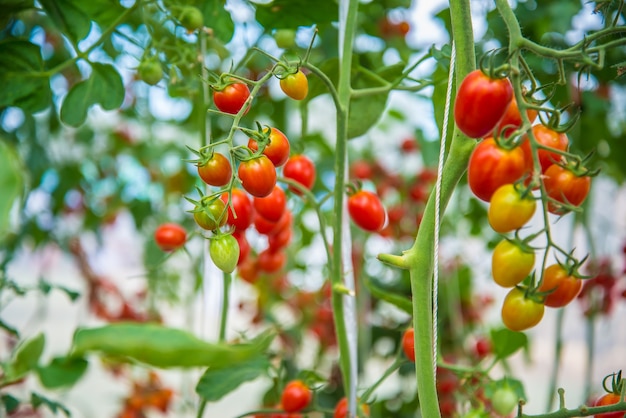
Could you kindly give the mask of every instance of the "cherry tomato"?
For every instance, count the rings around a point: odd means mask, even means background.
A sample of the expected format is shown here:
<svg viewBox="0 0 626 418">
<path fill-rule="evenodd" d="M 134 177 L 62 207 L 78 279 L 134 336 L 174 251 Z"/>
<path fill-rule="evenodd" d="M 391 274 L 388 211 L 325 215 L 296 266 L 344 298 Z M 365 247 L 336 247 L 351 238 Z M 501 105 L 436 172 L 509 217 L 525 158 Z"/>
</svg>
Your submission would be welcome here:
<svg viewBox="0 0 626 418">
<path fill-rule="evenodd" d="M 578 177 L 573 171 L 553 163 L 545 172 L 543 180 L 547 195 L 551 198 L 558 202 L 571 205 L 577 207 L 583 203 L 589 193 L 591 185 L 591 177 L 583 175 Z M 565 213 L 566 209 L 555 203 L 549 201 L 548 206 L 548 212 L 560 215 Z"/>
<path fill-rule="evenodd" d="M 230 182 L 232 178 L 232 167 L 229 160 L 223 154 L 217 153 L 213 153 L 213 155 L 205 162 L 198 166 L 198 173 L 201 178 L 206 184 L 219 187 L 224 186 Z"/>
<path fill-rule="evenodd" d="M 277 231 L 273 231 L 268 237 L 268 243 L 270 251 L 277 251 L 286 247 L 290 243 L 292 236 L 292 231 L 291 227 L 287 227 Z"/>
<path fill-rule="evenodd" d="M 522 126 L 522 118 L 514 95 L 506 110 L 501 120 L 496 125 L 493 132 L 493 136 L 503 135 L 504 137 L 508 137 L 517 129 Z M 529 120 L 532 123 L 537 116 L 537 111 L 533 109 L 527 109 L 526 113 Z"/>
<path fill-rule="evenodd" d="M 290 148 L 290 143 L 286 136 L 278 129 L 272 127 L 269 136 L 269 142 L 263 150 L 263 154 L 269 158 L 275 167 L 279 167 L 285 164 L 289 158 Z M 254 139 L 250 138 L 248 142 L 248 147 L 253 151 L 258 151 L 258 144 Z"/>
<path fill-rule="evenodd" d="M 502 307 L 501 314 L 504 325 L 512 331 L 522 331 L 530 328 L 538 324 L 543 317 L 545 308 L 543 304 L 537 302 L 527 297 L 521 289 L 514 286 L 505 297 Z"/>
<path fill-rule="evenodd" d="M 286 385 L 281 396 L 281 401 L 283 409 L 287 412 L 291 413 L 300 411 L 307 407 L 311 400 L 312 396 L 311 390 L 300 380 L 293 380 Z"/>
<path fill-rule="evenodd" d="M 148 59 L 141 62 L 137 70 L 139 78 L 146 83 L 150 85 L 156 85 L 163 77 L 163 70 L 160 63 L 157 59 Z"/>
<path fill-rule="evenodd" d="M 295 39 L 296 41 L 296 32 L 292 29 L 277 29 L 274 34 L 274 39 L 278 47 L 284 49 L 292 48 L 296 44 Z"/>
<path fill-rule="evenodd" d="M 539 145 L 561 151 L 567 151 L 569 144 L 569 140 L 566 134 L 557 132 L 541 124 L 537 124 L 532 127 L 532 132 L 538 144 Z M 537 150 L 542 173 L 544 173 L 549 166 L 556 162 L 561 161 L 561 154 L 545 149 L 541 148 Z M 524 150 L 528 171 L 532 172 L 533 165 L 530 145 L 530 141 L 527 137 L 522 143 L 522 149 Z"/>
<path fill-rule="evenodd" d="M 253 205 L 257 215 L 262 217 L 271 222 L 278 222 L 282 216 L 286 208 L 286 195 L 282 188 L 275 186 L 273 191 L 265 197 L 253 197 Z"/>
<path fill-rule="evenodd" d="M 184 28 L 185 27 L 189 32 L 192 32 L 203 27 L 204 22 L 204 18 L 202 13 L 197 7 L 191 6 L 183 6 L 179 20 Z"/>
<path fill-rule="evenodd" d="M 225 213 L 226 207 L 224 203 L 221 199 L 214 199 L 207 203 L 202 202 L 201 210 L 193 213 L 194 219 L 201 228 L 208 230 L 214 230 L 224 225 L 227 220 L 227 216 Z"/>
<path fill-rule="evenodd" d="M 351 170 L 352 174 L 356 179 L 363 180 L 372 179 L 374 172 L 374 170 L 371 164 L 366 161 L 360 160 L 351 163 Z"/>
<path fill-rule="evenodd" d="M 295 100 L 302 100 L 307 97 L 308 91 L 308 81 L 306 76 L 300 69 L 296 73 L 290 74 L 281 79 L 279 83 L 282 90 L 287 96 Z"/>
<path fill-rule="evenodd" d="M 248 283 L 253 284 L 259 279 L 259 271 L 257 263 L 257 258 L 251 255 L 244 259 L 238 267 L 237 272 L 240 278 Z"/>
<path fill-rule="evenodd" d="M 244 231 L 252 224 L 254 213 L 254 209 L 251 201 L 246 192 L 237 188 L 233 188 L 231 191 L 231 205 L 229 208 L 228 213 L 227 224 L 233 226 L 236 231 Z M 228 204 L 228 193 L 226 192 L 221 195 L 221 199 L 224 203 Z"/>
<path fill-rule="evenodd" d="M 346 418 L 348 415 L 348 401 L 346 397 L 343 397 L 337 404 L 334 411 L 333 418 Z M 360 404 L 359 407 L 362 413 L 363 414 L 358 416 L 370 416 L 370 411 L 368 404 Z"/>
<path fill-rule="evenodd" d="M 260 216 L 255 216 L 254 223 L 255 229 L 260 233 L 269 236 L 289 227 L 291 224 L 292 219 L 292 215 L 291 211 L 287 208 L 281 217 L 278 222 L 272 222 Z"/>
<path fill-rule="evenodd" d="M 517 406 L 519 401 L 519 397 L 513 389 L 507 386 L 501 387 L 495 390 L 491 398 L 491 404 L 494 411 L 500 415 L 505 417 L 510 415 L 514 410 Z"/>
<path fill-rule="evenodd" d="M 473 138 L 481 138 L 490 133 L 506 112 L 507 108 L 513 97 L 512 85 L 508 79 L 493 79 L 486 75 L 480 70 L 476 70 L 469 73 L 461 83 L 458 90 L 454 107 L 454 118 L 459 129 L 467 136 Z"/>
<path fill-rule="evenodd" d="M 221 90 L 215 90 L 213 93 L 213 99 L 216 106 L 221 112 L 232 114 L 237 114 L 242 108 L 249 97 L 250 93 L 248 86 L 246 84 L 239 82 L 235 82 L 228 85 Z"/>
<path fill-rule="evenodd" d="M 316 171 L 315 166 L 311 159 L 302 154 L 291 156 L 283 168 L 283 176 L 302 184 L 307 189 L 311 190 L 314 184 L 316 176 Z M 290 189 L 297 194 L 301 194 L 297 188 L 290 186 Z"/>
<path fill-rule="evenodd" d="M 154 237 L 156 244 L 164 251 L 170 251 L 175 250 L 181 247 L 185 244 L 187 238 L 185 229 L 181 225 L 173 223 L 166 223 L 161 225 L 155 230 Z"/>
<path fill-rule="evenodd" d="M 226 273 L 232 273 L 237 265 L 240 254 L 240 249 L 236 238 L 231 235 L 219 235 L 210 239 L 209 248 L 209 254 L 214 264 L 221 270 Z"/>
<path fill-rule="evenodd" d="M 536 208 L 536 202 L 531 193 L 522 198 L 522 192 L 513 184 L 505 184 L 497 189 L 491 198 L 488 210 L 488 220 L 491 226 L 496 232 L 505 233 L 516 230 L 524 226 L 532 217 Z"/>
<path fill-rule="evenodd" d="M 269 248 L 268 248 L 259 253 L 257 262 L 259 270 L 266 273 L 273 273 L 277 272 L 283 268 L 286 264 L 287 256 L 285 252 L 281 250 L 275 251 Z"/>
<path fill-rule="evenodd" d="M 349 196 L 347 203 L 349 215 L 356 225 L 365 230 L 371 232 L 381 231 L 385 224 L 386 218 L 385 208 L 377 195 L 369 191 L 361 190 Z"/>
<path fill-rule="evenodd" d="M 251 247 L 244 231 L 234 231 L 232 235 L 237 241 L 239 248 L 239 256 L 237 262 L 237 266 L 240 266 L 248 257 L 251 251 Z"/>
<path fill-rule="evenodd" d="M 260 197 L 264 197 L 270 194 L 274 189 L 277 179 L 275 166 L 271 162 L 268 157 L 264 155 L 260 155 L 249 160 L 241 161 L 238 170 L 238 175 L 244 189 L 253 196 Z"/>
<path fill-rule="evenodd" d="M 415 362 L 414 341 L 414 328 L 409 328 L 403 333 L 402 340 L 402 349 L 406 356 L 410 361 Z"/>
<path fill-rule="evenodd" d="M 551 291 L 551 293 L 547 294 L 544 300 L 544 305 L 557 308 L 562 307 L 568 304 L 580 293 L 583 284 L 581 279 L 569 274 L 565 268 L 558 264 L 554 264 L 547 267 L 544 271 L 542 281 L 538 289 L 539 292 L 546 292 Z"/>
<path fill-rule="evenodd" d="M 492 256 L 492 276 L 496 284 L 506 288 L 515 286 L 524 280 L 530 274 L 534 267 L 535 261 L 535 254 L 531 251 L 526 251 L 517 244 L 511 241 L 504 239 L 498 243 L 494 249 Z"/>
<path fill-rule="evenodd" d="M 611 405 L 619 402 L 620 398 L 620 395 L 615 393 L 606 393 L 597 400 L 595 401 L 594 406 L 602 406 Z M 619 411 L 615 412 L 610 412 L 599 414 L 594 415 L 594 418 L 623 418 L 625 414 L 625 411 Z"/>
</svg>

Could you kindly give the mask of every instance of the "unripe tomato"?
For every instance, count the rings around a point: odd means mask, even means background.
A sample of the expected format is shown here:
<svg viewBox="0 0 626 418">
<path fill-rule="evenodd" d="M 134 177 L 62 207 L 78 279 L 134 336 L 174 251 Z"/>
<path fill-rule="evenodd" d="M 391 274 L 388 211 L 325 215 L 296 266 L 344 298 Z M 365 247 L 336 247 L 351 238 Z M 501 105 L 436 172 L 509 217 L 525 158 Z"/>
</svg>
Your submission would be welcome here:
<svg viewBox="0 0 626 418">
<path fill-rule="evenodd" d="M 283 168 L 283 176 L 301 184 L 307 189 L 311 190 L 315 182 L 316 174 L 315 166 L 311 159 L 301 154 L 292 156 L 287 162 Z M 290 186 L 290 190 L 294 191 L 296 194 L 300 194 L 300 191 L 294 187 Z"/>
<path fill-rule="evenodd" d="M 284 49 L 292 48 L 295 44 L 296 36 L 296 32 L 292 29 L 277 29 L 274 34 L 274 39 L 278 47 Z"/>
<path fill-rule="evenodd" d="M 402 340 L 402 349 L 406 356 L 410 361 L 415 362 L 414 339 L 414 328 L 409 328 L 403 333 Z"/>
<path fill-rule="evenodd" d="M 496 232 L 505 233 L 516 230 L 524 226 L 532 217 L 536 208 L 536 201 L 530 193 L 526 196 L 522 197 L 522 192 L 516 188 L 515 184 L 505 184 L 497 189 L 494 193 L 491 199 L 488 211 L 488 220 L 491 226 Z"/>
<path fill-rule="evenodd" d="M 312 396 L 311 390 L 300 380 L 293 380 L 286 385 L 281 396 L 281 403 L 284 410 L 289 413 L 298 412 L 307 407 L 311 400 Z"/>
<path fill-rule="evenodd" d="M 209 248 L 209 254 L 214 264 L 221 270 L 226 273 L 232 273 L 237 265 L 240 254 L 240 249 L 236 238 L 231 235 L 219 235 L 210 239 Z"/>
<path fill-rule="evenodd" d="M 198 174 L 205 183 L 209 185 L 219 187 L 224 186 L 230 182 L 232 178 L 232 167 L 229 160 L 223 155 L 219 153 L 214 153 L 206 162 L 204 162 L 198 165 Z"/>
<path fill-rule="evenodd" d="M 493 410 L 497 413 L 502 416 L 509 416 L 514 410 L 518 404 L 519 400 L 518 396 L 513 389 L 507 386 L 508 387 L 501 387 L 495 390 L 493 394 L 491 399 L 491 403 Z"/>
<path fill-rule="evenodd" d="M 498 243 L 494 249 L 492 256 L 492 276 L 496 284 L 506 288 L 515 286 L 524 280 L 530 274 L 534 267 L 535 261 L 535 254 L 531 251 L 526 251 L 514 242 L 504 239 Z"/>
<path fill-rule="evenodd" d="M 358 227 L 370 232 L 378 232 L 384 227 L 386 219 L 386 214 L 384 206 L 376 194 L 365 190 L 360 190 L 348 197 L 348 211 L 351 218 Z"/>
<path fill-rule="evenodd" d="M 270 194 L 274 189 L 277 179 L 275 166 L 266 155 L 261 155 L 249 160 L 241 161 L 238 170 L 238 175 L 244 189 L 253 196 L 260 197 L 264 197 Z"/>
<path fill-rule="evenodd" d="M 182 10 L 179 20 L 183 26 L 190 32 L 192 32 L 203 27 L 204 22 L 204 18 L 202 13 L 197 7 L 191 6 L 185 6 Z"/>
<path fill-rule="evenodd" d="M 208 203 L 203 202 L 199 211 L 193 213 L 194 219 L 201 228 L 208 230 L 214 230 L 224 225 L 227 220 L 227 216 L 225 213 L 226 207 L 224 203 L 221 199 L 214 199 Z"/>
<path fill-rule="evenodd" d="M 308 91 L 308 81 L 306 75 L 300 70 L 292 74 L 289 74 L 282 78 L 279 83 L 282 90 L 287 96 L 295 100 L 302 100 L 307 97 Z"/>
<path fill-rule="evenodd" d="M 542 281 L 538 289 L 539 292 L 545 292 L 552 291 L 544 298 L 544 305 L 557 308 L 565 306 L 571 302 L 580 292 L 583 284 L 581 279 L 569 274 L 565 268 L 558 264 L 554 264 L 547 267 L 544 271 Z"/>
<path fill-rule="evenodd" d="M 170 251 L 175 250 L 183 246 L 186 241 L 186 231 L 181 225 L 173 223 L 168 223 L 160 225 L 155 231 L 154 236 L 156 244 L 164 251 Z"/>
<path fill-rule="evenodd" d="M 215 90 L 213 93 L 213 98 L 215 105 L 220 111 L 231 114 L 237 114 L 242 108 L 250 95 L 249 87 L 245 84 L 240 82 L 236 82 L 226 86 L 221 90 Z M 247 112 L 246 108 L 245 112 Z"/>
<path fill-rule="evenodd" d="M 493 79 L 486 75 L 480 70 L 476 70 L 469 73 L 460 84 L 457 94 L 454 107 L 454 118 L 459 129 L 467 136 L 473 138 L 481 138 L 490 133 L 502 118 L 513 97 L 513 90 L 510 82 L 507 78 Z"/>
<path fill-rule="evenodd" d="M 163 77 L 163 71 L 161 65 L 158 60 L 154 59 L 148 59 L 141 62 L 138 68 L 138 74 L 140 79 L 146 83 L 150 85 L 156 85 Z"/>
<path fill-rule="evenodd" d="M 556 164 L 552 164 L 544 173 L 543 180 L 547 195 L 558 202 L 571 205 L 577 207 L 583 203 L 589 193 L 591 185 L 591 177 L 584 175 L 576 175 L 573 171 Z M 548 211 L 554 214 L 561 215 L 565 213 L 566 209 L 552 202 L 548 202 Z"/>
<path fill-rule="evenodd" d="M 501 314 L 504 325 L 512 331 L 523 331 L 537 325 L 541 320 L 544 314 L 545 306 L 527 297 L 522 290 L 514 286 L 505 297 L 502 307 Z"/>
<path fill-rule="evenodd" d="M 290 148 L 290 144 L 288 139 L 279 129 L 271 127 L 269 138 L 269 142 L 263 150 L 263 154 L 269 158 L 276 168 L 285 164 L 289 158 Z M 258 151 L 258 144 L 254 139 L 250 138 L 248 142 L 248 147 L 253 151 Z"/>
</svg>

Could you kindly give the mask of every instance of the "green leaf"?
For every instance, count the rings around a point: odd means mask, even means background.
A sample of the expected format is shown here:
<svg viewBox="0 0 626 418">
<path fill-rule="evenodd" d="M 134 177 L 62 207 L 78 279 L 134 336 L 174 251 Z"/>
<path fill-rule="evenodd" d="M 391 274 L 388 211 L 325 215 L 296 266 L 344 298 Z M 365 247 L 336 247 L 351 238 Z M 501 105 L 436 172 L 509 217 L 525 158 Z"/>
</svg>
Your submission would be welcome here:
<svg viewBox="0 0 626 418">
<path fill-rule="evenodd" d="M 403 295 L 392 293 L 382 288 L 377 286 L 368 278 L 364 279 L 364 284 L 368 291 L 376 298 L 382 300 L 395 306 L 408 314 L 412 314 L 412 304 L 410 300 Z"/>
<path fill-rule="evenodd" d="M 0 244 L 8 233 L 10 225 L 10 212 L 15 202 L 22 194 L 24 184 L 22 167 L 20 165 L 20 160 L 18 155 L 13 148 L 5 142 L 0 141 L 0 196 L 3 196 L 0 200 Z"/>
<path fill-rule="evenodd" d="M 108 64 L 92 63 L 92 73 L 88 79 L 76 84 L 68 93 L 62 105 L 60 114 L 61 120 L 71 126 L 78 126 L 85 122 L 88 109 L 95 104 L 100 104 L 104 110 L 112 110 L 118 108 L 122 104 L 125 92 L 121 77 L 114 66 Z"/>
<path fill-rule="evenodd" d="M 20 401 L 16 398 L 8 394 L 4 394 L 1 396 L 1 400 L 5 411 L 9 413 L 11 413 L 15 411 L 19 407 Z"/>
<path fill-rule="evenodd" d="M 89 18 L 93 20 L 104 30 L 108 28 L 125 10 L 122 6 L 119 1 L 103 0 L 91 0 L 87 1 L 81 0 L 66 0 L 85 14 Z"/>
<path fill-rule="evenodd" d="M 195 335 L 183 330 L 152 323 L 141 323 L 121 322 L 97 328 L 81 329 L 75 331 L 71 355 L 81 357 L 90 352 L 98 352 L 105 355 L 135 361 L 162 368 L 175 367 L 209 367 L 217 369 L 229 367 L 249 359 L 266 350 L 274 337 L 274 333 L 270 331 L 263 333 L 249 342 L 237 344 L 217 343 L 211 343 L 198 339 Z"/>
<path fill-rule="evenodd" d="M 88 363 L 85 359 L 72 357 L 56 357 L 46 366 L 37 367 L 37 373 L 43 386 L 48 389 L 53 389 L 65 386 L 72 386 L 81 378 L 87 369 Z"/>
<path fill-rule="evenodd" d="M 66 294 L 67 297 L 73 302 L 77 300 L 80 296 L 80 293 L 70 289 L 64 286 L 52 284 L 40 278 L 38 285 L 39 290 L 46 296 L 52 289 L 56 289 L 61 291 Z"/>
<path fill-rule="evenodd" d="M 48 77 L 42 74 L 43 70 L 43 62 L 40 49 L 37 45 L 23 40 L 10 39 L 0 42 L 0 86 L 0 108 L 10 106 L 21 107 L 25 112 L 34 113 L 40 111 L 49 106 L 51 98 L 51 92 Z"/>
<path fill-rule="evenodd" d="M 88 35 L 91 26 L 91 22 L 89 18 L 81 9 L 76 6 L 72 0 L 40 0 L 39 2 L 46 13 L 58 28 L 72 40 L 74 44 L 83 39 Z"/>
<path fill-rule="evenodd" d="M 17 329 L 11 326 L 5 322 L 1 319 L 0 320 L 0 328 L 19 338 L 19 333 Z"/>
<path fill-rule="evenodd" d="M 43 333 L 39 333 L 38 335 L 21 343 L 16 350 L 7 370 L 6 380 L 11 381 L 18 380 L 26 375 L 30 371 L 36 368 L 45 345 L 45 336 Z"/>
<path fill-rule="evenodd" d="M 31 403 L 34 409 L 38 409 L 42 405 L 46 406 L 51 411 L 55 414 L 59 411 L 63 412 L 67 417 L 71 417 L 70 411 L 64 406 L 58 402 L 50 400 L 43 396 L 32 391 L 31 396 Z"/>
<path fill-rule="evenodd" d="M 3 0 L 2 5 L 2 14 L 0 17 L 0 27 L 5 27 L 6 24 L 11 18 L 13 14 L 16 14 L 22 11 L 34 8 L 34 0 Z"/>
<path fill-rule="evenodd" d="M 255 357 L 241 363 L 232 364 L 228 367 L 218 369 L 210 368 L 206 371 L 200 379 L 196 387 L 196 393 L 206 401 L 211 402 L 217 401 L 234 390 L 242 384 L 253 380 L 266 373 L 270 365 L 269 359 L 262 357 Z"/>
<path fill-rule="evenodd" d="M 232 39 L 234 32 L 234 24 L 231 15 L 224 7 L 224 0 L 208 0 L 200 3 L 199 8 L 203 14 L 205 26 L 211 28 L 215 37 L 224 43 L 228 43 Z"/>
<path fill-rule="evenodd" d="M 275 29 L 296 29 L 301 26 L 311 26 L 315 25 L 322 27 L 334 22 L 338 21 L 338 5 L 336 1 L 332 0 L 275 0 L 269 3 L 263 4 L 252 3 L 256 5 L 256 18 L 258 22 L 268 30 Z"/>
<path fill-rule="evenodd" d="M 498 358 L 503 359 L 509 357 L 520 349 L 528 346 L 528 338 L 524 333 L 512 331 L 503 327 L 502 329 L 492 330 L 491 333 L 491 338 L 493 342 L 494 353 Z"/>
</svg>

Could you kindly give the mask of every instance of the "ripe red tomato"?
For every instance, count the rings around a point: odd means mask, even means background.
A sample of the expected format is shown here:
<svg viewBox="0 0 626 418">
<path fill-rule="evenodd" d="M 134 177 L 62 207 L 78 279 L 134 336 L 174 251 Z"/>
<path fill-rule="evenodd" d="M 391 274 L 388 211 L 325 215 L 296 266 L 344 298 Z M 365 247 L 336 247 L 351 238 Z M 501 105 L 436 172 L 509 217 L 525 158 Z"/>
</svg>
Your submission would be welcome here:
<svg viewBox="0 0 626 418">
<path fill-rule="evenodd" d="M 311 400 L 312 396 L 311 390 L 300 380 L 293 380 L 286 385 L 281 396 L 281 401 L 283 409 L 287 412 L 291 413 L 300 411 L 307 407 Z"/>
<path fill-rule="evenodd" d="M 214 230 L 224 225 L 227 220 L 227 216 L 225 212 L 226 208 L 224 202 L 220 199 L 215 199 L 208 201 L 203 201 L 201 205 L 201 210 L 193 213 L 194 219 L 201 228 L 208 230 Z"/>
<path fill-rule="evenodd" d="M 238 175 L 244 189 L 253 196 L 260 197 L 264 197 L 270 194 L 274 189 L 277 179 L 275 166 L 266 155 L 261 155 L 248 160 L 241 161 L 238 170 Z"/>
<path fill-rule="evenodd" d="M 221 270 L 226 273 L 232 273 L 236 267 L 240 256 L 240 248 L 237 239 L 231 235 L 218 235 L 210 239 L 209 248 L 209 254 L 214 264 Z"/>
<path fill-rule="evenodd" d="M 415 362 L 414 341 L 414 328 L 409 328 L 403 333 L 402 342 L 402 347 L 403 351 L 407 357 L 410 361 Z"/>
<path fill-rule="evenodd" d="M 569 140 L 566 134 L 557 132 L 541 124 L 537 124 L 532 127 L 532 132 L 536 140 L 538 145 L 562 151 L 567 151 L 569 144 Z M 556 162 L 561 161 L 561 154 L 546 149 L 540 148 L 538 151 L 538 157 L 543 174 L 549 166 Z M 530 141 L 527 137 L 521 144 L 524 151 L 529 174 L 532 171 L 533 164 L 530 145 Z"/>
<path fill-rule="evenodd" d="M 223 155 L 219 153 L 214 153 L 206 162 L 204 162 L 198 165 L 198 174 L 205 183 L 209 185 L 219 187 L 224 186 L 230 182 L 232 178 L 232 167 L 229 160 Z"/>
<path fill-rule="evenodd" d="M 268 237 L 268 242 L 270 251 L 274 251 L 275 252 L 286 247 L 290 243 L 292 236 L 292 230 L 289 226 L 278 231 L 273 231 Z"/>
<path fill-rule="evenodd" d="M 271 127 L 269 138 L 269 142 L 263 150 L 263 154 L 267 156 L 271 160 L 275 167 L 279 167 L 285 164 L 289 158 L 290 148 L 290 143 L 286 136 L 279 129 Z M 258 143 L 254 139 L 250 138 L 248 142 L 248 147 L 253 151 L 258 151 Z"/>
<path fill-rule="evenodd" d="M 530 328 L 538 324 L 541 320 L 544 314 L 545 309 L 544 305 L 533 300 L 527 297 L 521 289 L 514 286 L 505 297 L 501 310 L 501 314 L 504 325 L 512 331 L 522 331 Z"/>
<path fill-rule="evenodd" d="M 534 267 L 535 261 L 535 254 L 531 251 L 526 251 L 514 242 L 504 239 L 498 243 L 494 249 L 492 256 L 492 276 L 495 282 L 499 285 L 506 288 L 515 286 L 524 280 L 530 274 Z"/>
<path fill-rule="evenodd" d="M 494 136 L 503 135 L 504 137 L 508 137 L 517 129 L 522 126 L 522 118 L 514 95 L 502 118 L 495 126 L 493 134 Z M 537 111 L 533 109 L 527 109 L 526 113 L 529 120 L 532 123 L 537 116 Z"/>
<path fill-rule="evenodd" d="M 315 166 L 311 159 L 301 154 L 292 156 L 287 162 L 283 168 L 283 176 L 301 184 L 307 189 L 311 190 L 314 184 L 316 176 L 316 171 Z M 290 189 L 297 194 L 300 194 L 299 190 L 291 186 Z"/>
<path fill-rule="evenodd" d="M 292 219 L 292 215 L 291 211 L 287 207 L 278 222 L 272 222 L 261 216 L 255 216 L 254 220 L 254 224 L 255 228 L 259 233 L 268 236 L 277 233 L 282 230 L 290 226 Z"/>
<path fill-rule="evenodd" d="M 228 213 L 227 224 L 232 225 L 236 231 L 244 231 L 252 224 L 254 213 L 254 209 L 251 201 L 246 192 L 237 188 L 233 188 L 231 191 L 231 205 L 229 208 Z M 228 193 L 226 192 L 221 195 L 221 199 L 226 205 L 228 202 Z"/>
<path fill-rule="evenodd" d="M 268 195 L 264 197 L 253 197 L 253 205 L 257 215 L 261 216 L 271 222 L 278 222 L 282 216 L 285 210 L 287 201 L 285 193 L 279 186 L 275 186 L 273 191 Z"/>
<path fill-rule="evenodd" d="M 545 292 L 552 291 L 544 298 L 544 305 L 557 308 L 562 307 L 568 304 L 580 293 L 583 284 L 581 279 L 569 274 L 565 268 L 558 264 L 554 264 L 547 267 L 544 271 L 542 281 L 538 289 L 539 292 Z"/>
<path fill-rule="evenodd" d="M 295 100 L 302 100 L 307 97 L 308 91 L 308 81 L 306 76 L 300 69 L 296 73 L 290 74 L 281 79 L 279 83 L 282 90 L 287 96 Z"/>
<path fill-rule="evenodd" d="M 239 256 L 237 262 L 237 266 L 239 266 L 246 261 L 251 251 L 251 247 L 244 231 L 239 231 L 235 230 L 232 235 L 236 239 L 239 246 Z"/>
<path fill-rule="evenodd" d="M 349 215 L 356 225 L 365 230 L 371 232 L 376 232 L 382 230 L 386 221 L 386 214 L 384 206 L 376 194 L 365 190 L 360 190 L 349 197 L 347 202 Z"/>
<path fill-rule="evenodd" d="M 500 187 L 506 184 L 514 183 L 524 175 L 526 169 L 524 153 L 522 149 L 518 147 L 509 150 L 499 146 L 493 138 L 488 138 L 481 141 L 473 151 L 470 157 L 468 171 L 468 180 L 469 186 L 475 196 L 484 201 L 489 202 L 495 191 Z"/>
<path fill-rule="evenodd" d="M 287 256 L 285 252 L 281 250 L 275 251 L 269 248 L 268 248 L 259 253 L 257 263 L 259 270 L 266 273 L 273 273 L 277 272 L 283 268 L 286 264 L 287 260 Z"/>
<path fill-rule="evenodd" d="M 185 229 L 181 225 L 173 223 L 166 223 L 161 225 L 155 230 L 154 237 L 156 244 L 164 251 L 170 251 L 175 250 L 181 247 L 185 244 L 187 238 Z"/>
<path fill-rule="evenodd" d="M 350 168 L 353 176 L 357 179 L 362 180 L 366 180 L 372 178 L 374 174 L 374 169 L 370 163 L 363 160 L 359 160 L 352 163 Z"/>
<path fill-rule="evenodd" d="M 250 95 L 250 90 L 246 84 L 239 82 L 235 82 L 228 85 L 221 90 L 214 90 L 213 95 L 213 99 L 216 106 L 220 111 L 231 114 L 237 114 L 242 108 Z M 248 108 L 244 111 L 247 112 Z"/>
<path fill-rule="evenodd" d="M 600 406 L 611 405 L 619 402 L 620 398 L 620 395 L 615 393 L 606 393 L 594 402 L 594 406 Z M 626 411 L 618 411 L 616 412 L 611 412 L 599 414 L 594 415 L 594 418 L 623 418 Z"/>
<path fill-rule="evenodd" d="M 242 260 L 241 264 L 238 265 L 237 273 L 241 279 L 253 285 L 259 278 L 259 272 L 257 264 L 257 258 L 249 255 L 246 259 Z"/>
<path fill-rule="evenodd" d="M 513 90 L 510 82 L 507 78 L 497 79 L 492 79 L 480 70 L 476 70 L 469 73 L 460 84 L 457 94 L 454 107 L 454 118 L 459 129 L 467 136 L 473 138 L 481 138 L 490 133 L 506 112 L 507 108 L 513 97 Z"/>
<path fill-rule="evenodd" d="M 591 177 L 583 175 L 578 177 L 573 171 L 553 163 L 545 172 L 543 180 L 547 195 L 556 201 L 562 203 L 566 203 L 578 207 L 584 202 L 590 190 L 591 184 Z M 560 215 L 566 213 L 566 209 L 557 204 L 549 202 L 547 207 L 549 212 Z"/>
<path fill-rule="evenodd" d="M 348 401 L 346 397 L 343 397 L 337 404 L 334 411 L 333 418 L 346 418 L 348 413 Z M 370 410 L 368 404 L 360 404 L 359 407 L 362 413 L 366 416 L 370 416 Z M 358 416 L 363 416 L 362 414 Z"/>
<path fill-rule="evenodd" d="M 522 198 L 522 192 L 513 184 L 505 184 L 497 189 L 491 198 L 488 210 L 488 220 L 491 226 L 496 232 L 503 233 L 511 232 L 520 228 L 526 224 L 532 217 L 536 208 L 536 202 L 531 193 Z"/>
</svg>

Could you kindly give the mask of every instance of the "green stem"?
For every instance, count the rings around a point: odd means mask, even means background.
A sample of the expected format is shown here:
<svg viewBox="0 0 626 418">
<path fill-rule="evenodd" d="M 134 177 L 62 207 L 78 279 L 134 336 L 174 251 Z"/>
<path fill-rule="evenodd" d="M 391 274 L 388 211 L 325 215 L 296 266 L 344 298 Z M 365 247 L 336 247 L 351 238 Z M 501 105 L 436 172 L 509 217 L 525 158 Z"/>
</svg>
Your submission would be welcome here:
<svg viewBox="0 0 626 418">
<path fill-rule="evenodd" d="M 408 361 L 404 360 L 396 359 L 387 369 L 380 378 L 365 391 L 361 397 L 361 402 L 366 403 L 368 402 L 369 398 L 375 391 L 386 379 Z"/>
<path fill-rule="evenodd" d="M 557 382 L 559 366 L 561 361 L 562 354 L 563 338 L 562 332 L 564 319 L 564 309 L 559 309 L 557 313 L 556 324 L 556 337 L 554 349 L 554 356 L 548 389 L 549 396 L 546 410 L 551 410 L 554 404 L 554 395 L 557 389 Z"/>
<path fill-rule="evenodd" d="M 230 303 L 230 289 L 232 276 L 228 273 L 223 273 L 223 297 L 221 309 L 220 320 L 220 325 L 218 341 L 223 343 L 226 339 L 226 333 L 228 318 L 228 310 Z"/>
</svg>

